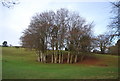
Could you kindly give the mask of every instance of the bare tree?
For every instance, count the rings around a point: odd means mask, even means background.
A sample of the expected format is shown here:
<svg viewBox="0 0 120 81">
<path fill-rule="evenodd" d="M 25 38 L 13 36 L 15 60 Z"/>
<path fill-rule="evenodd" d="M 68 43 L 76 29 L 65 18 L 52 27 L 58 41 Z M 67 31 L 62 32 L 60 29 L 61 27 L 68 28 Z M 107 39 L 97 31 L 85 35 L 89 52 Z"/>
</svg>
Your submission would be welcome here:
<svg viewBox="0 0 120 81">
<path fill-rule="evenodd" d="M 63 63 L 63 58 L 62 49 L 66 46 L 64 44 L 67 30 L 67 21 L 69 20 L 68 13 L 69 11 L 67 9 L 63 9 L 63 8 L 59 10 L 58 10 L 56 14 L 56 20 L 57 18 L 56 23 L 57 24 L 59 28 L 58 35 L 58 46 L 59 52 L 58 50 L 59 58 L 59 63 Z"/>
<path fill-rule="evenodd" d="M 110 40 L 110 36 L 109 35 L 101 34 L 103 35 L 99 35 L 96 40 L 97 41 L 96 45 L 97 43 L 97 47 L 99 47 L 102 54 L 104 54 L 107 48 L 111 43 Z"/>
<path fill-rule="evenodd" d="M 120 1 L 115 1 L 117 2 L 111 2 L 113 8 L 112 12 L 114 13 L 114 17 L 110 19 L 112 19 L 112 20 L 109 26 L 108 24 L 108 26 L 111 30 L 113 32 L 111 36 L 111 40 L 115 37 L 120 36 Z"/>
<path fill-rule="evenodd" d="M 37 16 L 34 16 L 27 30 L 28 31 L 22 32 L 24 33 L 23 37 L 21 37 L 22 42 L 23 46 L 36 49 L 37 52 L 38 50 L 38 55 L 40 59 L 41 62 L 45 62 L 46 60 L 46 54 L 45 53 L 47 49 L 47 45 L 48 41 L 47 42 L 48 36 L 48 25 L 47 18 L 48 14 L 46 11 L 45 13 L 37 14 L 35 15 Z"/>
<path fill-rule="evenodd" d="M 8 8 L 10 8 L 14 7 L 14 6 L 19 4 L 20 2 L 17 0 L 1 0 L 0 3 L 1 1 L 2 5 Z"/>
<path fill-rule="evenodd" d="M 73 62 L 73 58 L 74 56 L 74 61 L 76 64 L 77 60 L 77 55 L 81 55 L 81 62 L 84 57 L 85 55 L 86 54 L 82 52 L 86 52 L 88 51 L 91 44 L 91 37 L 92 35 L 91 32 L 92 34 L 91 30 L 93 26 L 91 22 L 91 24 L 86 24 L 86 23 L 85 19 L 81 17 L 77 14 L 73 13 L 71 16 L 70 20 L 69 24 L 70 23 L 69 27 L 70 26 L 68 33 L 69 33 L 68 36 L 68 40 L 67 45 L 68 43 L 68 51 L 69 49 L 70 53 L 68 53 L 68 58 L 67 62 L 73 63 L 71 62 Z"/>
</svg>

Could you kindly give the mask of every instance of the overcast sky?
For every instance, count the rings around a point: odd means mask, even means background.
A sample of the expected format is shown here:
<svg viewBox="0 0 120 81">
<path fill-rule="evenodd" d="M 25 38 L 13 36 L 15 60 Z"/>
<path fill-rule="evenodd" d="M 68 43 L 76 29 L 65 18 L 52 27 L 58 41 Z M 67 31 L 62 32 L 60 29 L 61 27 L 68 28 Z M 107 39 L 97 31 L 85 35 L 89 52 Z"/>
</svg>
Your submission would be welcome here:
<svg viewBox="0 0 120 81">
<path fill-rule="evenodd" d="M 84 1 L 85 2 L 81 1 L 77 0 L 78 1 L 71 0 L 67 1 L 63 0 L 57 1 L 59 0 L 19 0 L 20 2 L 20 4 L 15 6 L 15 7 L 10 9 L 2 6 L 2 4 L 0 4 L 0 44 L 1 46 L 3 41 L 7 41 L 9 46 L 9 44 L 16 45 L 20 45 L 20 41 L 19 39 L 22 34 L 22 33 L 28 26 L 33 15 L 38 12 L 42 12 L 52 10 L 54 11 L 61 8 L 66 8 L 70 11 L 74 11 L 77 12 L 89 22 L 95 21 L 94 22 L 95 26 L 93 30 L 94 30 L 94 34 L 97 35 L 104 33 L 106 30 L 107 32 L 107 27 L 106 27 L 110 22 L 110 18 L 112 14 L 110 13 L 111 9 L 111 5 L 109 1 L 111 0 L 103 0 L 103 2 L 94 1 L 94 0 L 92 2 Z"/>
</svg>

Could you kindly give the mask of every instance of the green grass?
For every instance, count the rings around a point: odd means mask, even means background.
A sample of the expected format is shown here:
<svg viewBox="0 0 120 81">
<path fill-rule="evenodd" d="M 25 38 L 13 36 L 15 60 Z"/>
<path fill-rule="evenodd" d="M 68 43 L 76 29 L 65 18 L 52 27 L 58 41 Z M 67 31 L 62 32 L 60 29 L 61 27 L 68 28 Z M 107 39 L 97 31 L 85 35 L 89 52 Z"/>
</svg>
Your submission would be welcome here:
<svg viewBox="0 0 120 81">
<path fill-rule="evenodd" d="M 37 62 L 36 59 L 37 57 L 34 51 L 24 51 L 26 50 L 22 48 L 16 49 L 18 48 L 9 48 L 11 47 L 5 48 L 6 47 L 2 48 L 2 56 L 3 54 L 2 63 L 2 78 L 5 79 L 114 79 L 118 78 L 118 56 L 108 55 L 100 55 L 96 54 L 95 57 L 99 59 L 98 65 L 90 65 L 80 63 L 78 64 L 45 64 Z M 109 66 L 99 66 L 99 64 L 103 64 L 101 63 L 106 64 Z"/>
</svg>

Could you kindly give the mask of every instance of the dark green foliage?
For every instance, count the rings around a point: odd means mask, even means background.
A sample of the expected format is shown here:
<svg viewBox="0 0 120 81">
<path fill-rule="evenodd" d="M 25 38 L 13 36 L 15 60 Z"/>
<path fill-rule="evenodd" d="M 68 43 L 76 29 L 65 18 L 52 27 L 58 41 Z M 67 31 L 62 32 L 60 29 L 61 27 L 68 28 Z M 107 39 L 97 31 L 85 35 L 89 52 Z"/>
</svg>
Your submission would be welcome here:
<svg viewBox="0 0 120 81">
<path fill-rule="evenodd" d="M 1 46 L 5 47 L 8 47 L 7 42 L 8 41 L 5 41 L 1 44 L 4 44 Z"/>
</svg>

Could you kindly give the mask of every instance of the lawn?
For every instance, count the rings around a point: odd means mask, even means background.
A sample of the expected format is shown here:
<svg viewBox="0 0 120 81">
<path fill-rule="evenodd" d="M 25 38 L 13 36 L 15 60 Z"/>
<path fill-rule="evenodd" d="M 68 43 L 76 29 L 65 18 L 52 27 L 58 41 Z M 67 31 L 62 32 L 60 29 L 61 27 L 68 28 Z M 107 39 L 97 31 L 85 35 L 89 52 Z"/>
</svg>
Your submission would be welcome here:
<svg viewBox="0 0 120 81">
<path fill-rule="evenodd" d="M 91 60 L 93 59 L 85 60 L 82 62 L 75 64 L 51 64 L 45 63 L 47 64 L 40 63 L 36 61 L 36 55 L 34 51 L 26 51 L 26 50 L 22 48 L 21 48 L 6 47 L 2 48 L 2 78 L 5 79 L 114 79 L 118 78 L 118 56 L 108 55 L 104 55 L 96 54 L 93 56 L 97 58 L 97 60 Z"/>
</svg>

